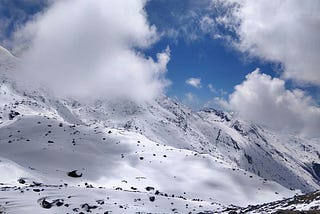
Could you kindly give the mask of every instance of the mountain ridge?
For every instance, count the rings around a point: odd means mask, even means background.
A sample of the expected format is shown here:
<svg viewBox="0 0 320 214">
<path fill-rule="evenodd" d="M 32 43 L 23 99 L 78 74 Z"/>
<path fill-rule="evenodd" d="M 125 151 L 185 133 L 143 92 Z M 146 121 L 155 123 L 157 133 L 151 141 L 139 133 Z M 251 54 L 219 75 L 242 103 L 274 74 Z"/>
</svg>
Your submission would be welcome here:
<svg viewBox="0 0 320 214">
<path fill-rule="evenodd" d="M 93 205 L 105 210 L 102 204 L 82 206 L 90 201 L 85 195 L 90 190 L 88 194 L 110 206 L 111 211 L 117 212 L 126 208 L 128 212 L 136 211 L 151 212 L 180 212 L 199 212 L 209 210 L 221 212 L 232 204 L 239 206 L 264 203 L 291 197 L 297 194 L 310 192 L 319 189 L 318 165 L 320 156 L 319 138 L 309 139 L 292 134 L 278 133 L 240 119 L 229 113 L 208 108 L 200 111 L 194 111 L 165 96 L 161 96 L 153 101 L 141 103 L 125 100 L 98 99 L 93 102 L 87 102 L 79 100 L 57 98 L 43 89 L 35 91 L 22 91 L 10 77 L 2 77 L 0 88 L 0 173 L 0 203 L 6 212 L 21 212 L 25 204 L 31 213 L 43 210 L 47 201 L 55 211 L 66 212 L 73 209 L 56 205 L 61 200 L 73 205 L 76 210 L 90 210 Z M 12 64 L 0 61 L 1 74 L 13 69 Z M 76 170 L 80 178 L 72 178 L 67 174 Z M 101 194 L 110 194 L 113 198 L 111 203 Z M 69 200 L 68 195 L 75 193 L 79 199 Z M 192 205 L 185 206 L 185 201 Z M 121 202 L 126 205 L 113 204 Z M 180 204 L 173 207 L 171 203 Z"/>
</svg>

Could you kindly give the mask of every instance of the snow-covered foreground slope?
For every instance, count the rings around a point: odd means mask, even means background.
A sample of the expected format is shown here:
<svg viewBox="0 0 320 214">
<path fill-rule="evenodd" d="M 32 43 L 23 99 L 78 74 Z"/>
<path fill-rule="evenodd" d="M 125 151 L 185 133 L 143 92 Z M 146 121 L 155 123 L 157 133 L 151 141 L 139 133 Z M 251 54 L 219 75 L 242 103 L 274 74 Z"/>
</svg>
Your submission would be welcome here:
<svg viewBox="0 0 320 214">
<path fill-rule="evenodd" d="M 7 211 L 18 211 L 20 207 L 24 211 L 24 205 L 21 201 L 28 200 L 31 204 L 30 210 L 42 208 L 38 205 L 39 199 L 55 195 L 60 199 L 65 199 L 70 195 L 80 199 L 79 203 L 70 201 L 70 209 L 85 202 L 88 189 L 85 186 L 104 187 L 98 191 L 89 190 L 89 194 L 97 200 L 107 200 L 99 194 L 107 194 L 127 205 L 129 210 L 146 211 L 160 211 L 167 212 L 169 207 L 176 208 L 179 212 L 192 211 L 196 205 L 197 210 L 224 208 L 217 203 L 226 204 L 246 205 L 252 203 L 259 203 L 290 196 L 294 193 L 271 181 L 265 181 L 261 178 L 237 168 L 233 168 L 227 163 L 211 156 L 187 150 L 179 149 L 150 141 L 140 134 L 112 129 L 81 125 L 73 125 L 48 117 L 40 115 L 23 115 L 1 124 L 0 135 L 1 157 L 0 168 L 1 172 L 0 179 L 2 186 L 25 186 L 30 184 L 39 183 L 44 184 L 27 189 L 31 192 L 10 191 L 10 198 L 7 191 L 0 191 L 0 197 L 3 202 L 10 202 L 5 206 Z M 144 198 L 144 205 L 137 203 L 137 207 L 132 203 L 137 196 Z M 74 170 L 83 175 L 79 178 L 69 177 L 68 173 Z M 151 196 L 155 196 L 156 201 L 152 202 L 147 199 Z M 60 189 L 51 187 L 46 185 L 64 186 Z M 171 206 L 172 201 L 177 201 L 178 206 Z M 200 199 L 206 202 L 191 202 Z M 45 189 L 34 193 L 34 189 Z M 156 190 L 160 191 L 163 195 L 156 194 Z M 114 190 L 123 192 L 123 196 Z M 118 210 L 118 204 L 112 208 Z M 128 191 L 138 191 L 138 193 L 126 192 Z M 192 203 L 187 208 L 186 203 Z M 127 202 L 122 197 L 128 198 Z M 19 181 L 25 183 L 20 185 Z M 150 187 L 151 191 L 146 191 Z"/>
<path fill-rule="evenodd" d="M 87 102 L 56 98 L 43 90 L 24 92 L 9 78 L 2 76 L 0 87 L 0 212 L 11 213 L 67 213 L 91 211 L 95 213 L 103 213 L 109 211 L 116 213 L 175 213 L 196 213 L 205 211 L 224 212 L 231 204 L 244 207 L 251 204 L 258 204 L 290 197 L 301 192 L 308 192 L 319 189 L 320 166 L 319 155 L 319 139 L 309 139 L 287 134 L 277 134 L 265 128 L 243 121 L 228 114 L 211 109 L 195 112 L 168 98 L 162 97 L 151 103 L 138 104 L 125 100 L 98 100 Z M 0 71 L 13 69 L 16 59 L 4 52 L 2 53 L 11 60 L 0 61 Z"/>
</svg>

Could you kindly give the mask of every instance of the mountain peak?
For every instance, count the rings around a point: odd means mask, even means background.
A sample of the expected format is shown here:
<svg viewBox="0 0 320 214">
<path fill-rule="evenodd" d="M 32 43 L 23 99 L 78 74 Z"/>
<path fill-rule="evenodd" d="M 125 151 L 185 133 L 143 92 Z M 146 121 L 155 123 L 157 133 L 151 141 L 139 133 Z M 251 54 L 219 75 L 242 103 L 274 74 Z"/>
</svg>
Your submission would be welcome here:
<svg viewBox="0 0 320 214">
<path fill-rule="evenodd" d="M 233 116 L 229 113 L 221 110 L 213 109 L 215 108 L 211 108 L 205 107 L 207 108 L 204 108 L 200 111 L 207 113 L 212 113 L 224 120 L 228 122 L 231 121 L 232 117 Z"/>
</svg>

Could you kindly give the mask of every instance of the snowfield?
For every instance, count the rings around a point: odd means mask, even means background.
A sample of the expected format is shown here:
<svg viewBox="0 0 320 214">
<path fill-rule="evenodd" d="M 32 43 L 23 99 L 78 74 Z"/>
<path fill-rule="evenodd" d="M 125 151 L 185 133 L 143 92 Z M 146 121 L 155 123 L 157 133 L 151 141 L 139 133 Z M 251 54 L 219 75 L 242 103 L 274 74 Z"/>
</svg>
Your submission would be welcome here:
<svg viewBox="0 0 320 214">
<path fill-rule="evenodd" d="M 78 205 L 82 203 L 89 203 L 84 196 L 88 194 L 97 200 L 107 200 L 101 195 L 105 194 L 122 202 L 128 210 L 140 211 L 169 212 L 171 207 L 182 213 L 197 208 L 196 211 L 222 209 L 224 205 L 234 204 L 243 206 L 252 203 L 260 203 L 291 196 L 295 193 L 274 182 L 267 181 L 251 173 L 238 168 L 232 167 L 224 161 L 205 154 L 200 154 L 191 150 L 179 149 L 151 141 L 142 135 L 137 133 L 120 130 L 64 123 L 46 116 L 31 116 L 17 116 L 14 121 L 8 121 L 2 125 L 0 130 L 1 142 L 1 160 L 0 165 L 1 173 L 0 177 L 1 187 L 12 186 L 17 186 L 21 188 L 12 192 L 12 196 L 7 198 L 8 191 L 0 191 L 1 199 L 8 202 L 5 211 L 20 211 L 16 204 L 24 198 L 29 199 L 31 204 L 30 211 L 34 212 L 42 208 L 38 205 L 41 198 L 63 199 L 66 202 L 69 195 L 80 199 L 77 204 L 77 200 L 69 200 L 70 206 L 74 203 Z M 133 208 L 131 204 L 137 196 L 144 198 L 144 205 L 139 203 Z M 68 176 L 68 172 L 75 171 L 82 176 L 77 178 Z M 147 199 L 152 196 L 156 197 L 154 203 Z M 52 198 L 51 191 L 60 196 L 56 198 Z M 87 189 L 92 186 L 96 191 Z M 184 207 L 187 203 L 191 203 L 188 207 Z M 33 192 L 38 189 L 42 190 L 39 192 Z M 178 206 L 171 205 L 172 201 Z M 36 183 L 40 185 L 29 186 Z M 119 207 L 114 205 L 116 211 Z M 162 195 L 155 193 L 160 191 Z M 24 206 L 19 207 L 24 210 Z"/>
<path fill-rule="evenodd" d="M 1 78 L 0 91 L 0 213 L 79 213 L 83 212 L 104 213 L 199 213 L 204 212 L 227 213 L 231 210 L 243 209 L 249 205 L 267 203 L 292 197 L 297 194 L 306 193 L 319 189 L 320 181 L 320 139 L 303 137 L 288 133 L 279 134 L 268 129 L 237 118 L 230 114 L 212 109 L 195 112 L 169 98 L 163 96 L 151 103 L 137 104 L 127 100 L 99 100 L 84 102 L 71 99 L 57 99 L 45 90 L 31 91 L 22 91 L 11 78 L 4 74 L 15 66 L 16 59 L 0 48 L 0 74 Z M 300 210 L 309 209 L 319 206 L 319 201 L 313 200 L 311 206 L 304 206 Z"/>
</svg>

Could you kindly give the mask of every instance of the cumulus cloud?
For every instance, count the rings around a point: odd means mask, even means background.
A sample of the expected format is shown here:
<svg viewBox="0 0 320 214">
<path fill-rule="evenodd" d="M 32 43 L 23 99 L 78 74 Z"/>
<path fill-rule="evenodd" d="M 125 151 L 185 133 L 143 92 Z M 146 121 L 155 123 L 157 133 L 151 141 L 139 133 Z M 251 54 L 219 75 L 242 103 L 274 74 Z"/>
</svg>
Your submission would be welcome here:
<svg viewBox="0 0 320 214">
<path fill-rule="evenodd" d="M 190 78 L 185 81 L 186 83 L 187 84 L 196 88 L 200 88 L 201 86 L 201 78 Z"/>
<path fill-rule="evenodd" d="M 285 83 L 282 79 L 274 78 L 268 75 L 260 73 L 259 69 L 257 69 L 246 76 L 246 80 L 235 87 L 235 91 L 230 96 L 228 102 L 221 100 L 216 100 L 221 105 L 227 107 L 231 110 L 235 111 L 238 115 L 242 117 L 257 123 L 266 125 L 275 130 L 293 131 L 310 136 L 319 136 L 320 118 L 320 108 L 315 103 L 310 96 L 306 95 L 303 91 L 297 89 L 293 90 L 287 90 L 285 87 Z"/>
<path fill-rule="evenodd" d="M 242 0 L 238 1 L 232 0 L 226 1 L 218 1 L 228 9 L 224 15 L 216 18 L 216 23 L 224 25 L 227 29 L 232 31 L 237 35 L 236 39 L 232 40 L 233 45 L 240 51 L 247 53 L 251 56 L 258 57 L 264 60 L 272 61 L 281 63 L 284 70 L 283 78 L 293 80 L 300 84 L 313 84 L 320 85 L 320 62 L 319 58 L 320 54 L 320 17 L 319 13 L 320 7 L 320 2 L 316 0 L 309 0 L 305 1 L 295 0 L 285 0 L 281 1 L 275 0 L 264 0 L 254 1 Z"/>
<path fill-rule="evenodd" d="M 15 44 L 24 47 L 29 47 L 20 55 L 22 63 L 19 76 L 25 83 L 34 80 L 50 87 L 57 95 L 83 97 L 101 96 L 106 98 L 119 97 L 140 100 L 152 99 L 161 93 L 169 82 L 165 78 L 166 66 L 170 58 L 170 52 L 169 48 L 158 54 L 156 60 L 146 56 L 140 51 L 149 47 L 156 42 L 158 38 L 155 26 L 150 26 L 146 18 L 146 14 L 144 10 L 145 0 L 128 1 L 124 0 L 111 0 L 107 1 L 93 0 L 84 0 L 70 1 L 63 0 L 54 2 L 44 13 L 39 14 L 17 31 L 14 36 Z"/>
</svg>

